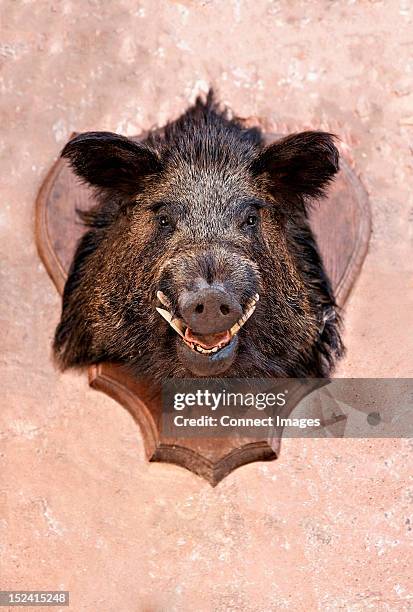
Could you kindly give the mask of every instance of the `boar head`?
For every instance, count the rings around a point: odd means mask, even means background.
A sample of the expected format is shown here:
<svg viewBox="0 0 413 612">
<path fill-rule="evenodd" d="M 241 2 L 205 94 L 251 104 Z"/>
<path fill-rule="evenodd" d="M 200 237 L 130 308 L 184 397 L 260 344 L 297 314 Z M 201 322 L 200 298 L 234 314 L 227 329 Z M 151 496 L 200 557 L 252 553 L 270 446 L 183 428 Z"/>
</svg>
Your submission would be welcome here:
<svg viewBox="0 0 413 612">
<path fill-rule="evenodd" d="M 310 201 L 321 197 L 338 169 L 338 153 L 330 133 L 304 132 L 288 136 L 266 147 L 259 128 L 247 128 L 218 107 L 210 93 L 205 101 L 199 100 L 184 115 L 139 143 L 106 131 L 82 134 L 69 141 L 62 153 L 80 178 L 96 189 L 97 206 L 82 216 L 89 228 L 78 245 L 64 291 L 62 315 L 55 334 L 54 351 L 62 368 L 108 361 L 124 364 L 135 373 L 157 379 L 176 376 L 284 377 L 327 376 L 342 351 L 334 297 L 307 219 Z"/>
</svg>

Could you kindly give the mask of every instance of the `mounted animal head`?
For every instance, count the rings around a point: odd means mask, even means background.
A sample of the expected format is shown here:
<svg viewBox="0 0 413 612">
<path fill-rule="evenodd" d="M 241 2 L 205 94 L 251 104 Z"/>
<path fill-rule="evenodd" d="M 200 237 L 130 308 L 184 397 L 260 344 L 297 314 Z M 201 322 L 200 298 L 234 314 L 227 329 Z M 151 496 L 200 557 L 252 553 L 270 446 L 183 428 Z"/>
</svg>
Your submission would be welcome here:
<svg viewBox="0 0 413 612">
<path fill-rule="evenodd" d="M 89 227 L 78 246 L 65 287 L 62 314 L 55 336 L 54 350 L 62 368 L 108 361 L 124 364 L 134 372 L 155 378 L 201 376 L 286 376 L 290 377 L 327 376 L 342 351 L 335 301 L 308 220 L 308 206 L 322 195 L 338 170 L 338 154 L 332 135 L 322 132 L 306 132 L 290 135 L 266 147 L 259 128 L 247 128 L 218 107 L 210 93 L 205 101 L 199 100 L 175 121 L 139 142 L 111 133 L 95 132 L 78 135 L 66 145 L 62 153 L 80 179 L 96 188 L 97 206 L 82 217 Z"/>
</svg>

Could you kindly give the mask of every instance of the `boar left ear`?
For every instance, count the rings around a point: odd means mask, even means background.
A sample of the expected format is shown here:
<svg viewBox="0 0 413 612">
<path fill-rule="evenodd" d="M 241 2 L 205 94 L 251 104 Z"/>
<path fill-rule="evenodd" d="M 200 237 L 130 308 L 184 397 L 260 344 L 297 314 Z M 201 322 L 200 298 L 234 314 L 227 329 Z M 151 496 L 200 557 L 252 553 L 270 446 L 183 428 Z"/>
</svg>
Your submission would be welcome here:
<svg viewBox="0 0 413 612">
<path fill-rule="evenodd" d="M 271 190 L 275 196 L 278 191 L 304 197 L 316 198 L 323 196 L 327 186 L 339 169 L 339 154 L 334 142 L 335 136 L 326 132 L 309 131 L 290 135 L 270 145 L 263 150 L 253 164 L 252 169 L 255 175 L 265 175 L 269 180 Z"/>
<path fill-rule="evenodd" d="M 68 159 L 73 169 L 78 176 L 91 185 L 104 189 L 121 193 L 126 196 L 134 196 L 141 190 L 140 180 L 146 176 L 159 172 L 161 168 L 159 159 L 154 151 L 144 144 L 135 142 L 125 137 L 109 132 L 87 132 L 77 136 L 67 143 L 60 156 Z"/>
</svg>

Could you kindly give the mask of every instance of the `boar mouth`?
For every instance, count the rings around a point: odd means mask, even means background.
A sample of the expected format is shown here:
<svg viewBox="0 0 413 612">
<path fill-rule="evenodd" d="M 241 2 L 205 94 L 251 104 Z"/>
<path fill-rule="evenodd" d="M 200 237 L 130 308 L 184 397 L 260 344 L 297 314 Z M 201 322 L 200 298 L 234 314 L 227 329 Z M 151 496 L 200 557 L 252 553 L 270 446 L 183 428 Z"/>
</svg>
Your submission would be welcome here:
<svg viewBox="0 0 413 612">
<path fill-rule="evenodd" d="M 186 345 L 193 351 L 206 355 L 217 353 L 229 344 L 250 317 L 254 312 L 260 295 L 256 294 L 245 305 L 244 313 L 232 327 L 224 332 L 208 334 L 200 334 L 196 333 L 188 327 L 182 319 L 173 316 L 169 310 L 157 307 L 158 312 L 178 334 Z M 166 308 L 170 308 L 170 302 L 163 292 L 157 291 L 157 298 Z"/>
</svg>

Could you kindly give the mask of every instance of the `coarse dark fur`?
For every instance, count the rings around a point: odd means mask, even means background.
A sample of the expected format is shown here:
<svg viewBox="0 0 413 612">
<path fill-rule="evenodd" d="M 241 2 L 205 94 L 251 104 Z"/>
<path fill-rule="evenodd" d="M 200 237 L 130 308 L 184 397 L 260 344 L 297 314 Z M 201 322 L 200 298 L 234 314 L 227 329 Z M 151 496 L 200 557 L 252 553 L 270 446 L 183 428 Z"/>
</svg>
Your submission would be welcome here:
<svg viewBox="0 0 413 612">
<path fill-rule="evenodd" d="M 139 143 L 114 134 L 101 132 L 82 134 L 68 143 L 62 152 L 80 178 L 96 188 L 98 203 L 92 211 L 82 216 L 89 228 L 78 245 L 64 291 L 62 317 L 55 333 L 54 352 L 62 369 L 107 361 L 125 364 L 135 372 L 156 379 L 193 376 L 180 355 L 181 340 L 156 311 L 156 291 L 160 289 L 169 297 L 175 314 L 179 317 L 179 296 L 201 277 L 208 283 L 220 282 L 243 305 L 257 291 L 261 297 L 255 312 L 240 332 L 236 356 L 224 376 L 323 377 L 329 375 L 343 351 L 334 297 L 307 219 L 309 202 L 322 196 L 338 169 L 338 153 L 330 134 L 319 132 L 296 133 L 266 147 L 259 128 L 247 128 L 219 107 L 210 91 L 205 101 L 199 99 L 185 114 Z"/>
</svg>

